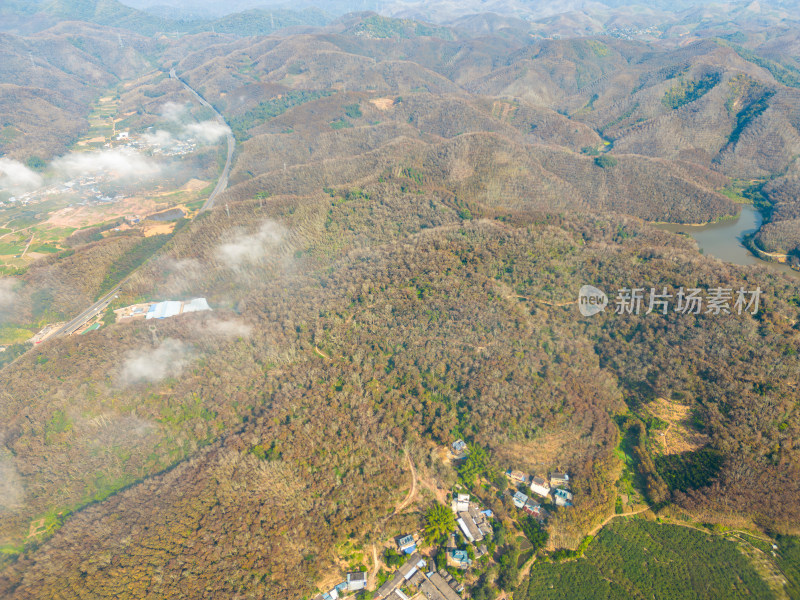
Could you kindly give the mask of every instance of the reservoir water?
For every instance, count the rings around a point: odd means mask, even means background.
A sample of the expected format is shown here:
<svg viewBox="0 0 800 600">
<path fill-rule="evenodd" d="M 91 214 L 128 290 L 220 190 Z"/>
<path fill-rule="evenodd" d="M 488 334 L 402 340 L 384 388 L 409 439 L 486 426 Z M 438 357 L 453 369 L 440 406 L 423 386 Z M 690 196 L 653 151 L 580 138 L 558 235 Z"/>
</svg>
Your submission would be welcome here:
<svg viewBox="0 0 800 600">
<path fill-rule="evenodd" d="M 762 214 L 751 205 L 742 205 L 739 217 L 735 219 L 729 219 L 705 225 L 665 224 L 655 225 L 661 229 L 677 233 L 685 233 L 693 237 L 706 255 L 713 256 L 727 262 L 740 265 L 750 265 L 759 264 L 800 278 L 800 273 L 791 269 L 788 265 L 774 262 L 765 261 L 752 254 L 744 245 L 743 241 L 745 237 L 757 231 L 763 222 Z"/>
</svg>

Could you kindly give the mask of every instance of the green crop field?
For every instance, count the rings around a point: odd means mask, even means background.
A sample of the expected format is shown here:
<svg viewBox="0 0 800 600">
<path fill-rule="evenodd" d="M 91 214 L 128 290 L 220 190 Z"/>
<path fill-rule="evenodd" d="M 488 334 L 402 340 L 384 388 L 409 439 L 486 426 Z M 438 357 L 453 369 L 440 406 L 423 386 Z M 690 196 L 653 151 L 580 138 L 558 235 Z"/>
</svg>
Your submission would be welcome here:
<svg viewBox="0 0 800 600">
<path fill-rule="evenodd" d="M 685 527 L 652 523 L 638 518 L 612 521 L 588 547 L 583 558 L 566 562 L 535 564 L 527 581 L 522 584 L 515 595 L 518 600 L 532 599 L 580 598 L 584 600 L 609 600 L 637 598 L 670 599 L 700 599 L 775 598 L 774 594 L 747 558 L 736 546 L 740 543 Z"/>
</svg>

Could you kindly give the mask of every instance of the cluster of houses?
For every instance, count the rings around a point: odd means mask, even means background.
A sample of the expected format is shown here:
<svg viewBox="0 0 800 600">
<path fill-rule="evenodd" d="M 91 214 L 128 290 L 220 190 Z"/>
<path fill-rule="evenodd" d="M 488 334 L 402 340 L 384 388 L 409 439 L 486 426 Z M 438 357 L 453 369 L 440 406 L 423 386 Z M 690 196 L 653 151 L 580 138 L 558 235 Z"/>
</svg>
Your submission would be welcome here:
<svg viewBox="0 0 800 600">
<path fill-rule="evenodd" d="M 428 600 L 462 600 L 459 594 L 463 589 L 463 585 L 459 584 L 452 576 L 443 569 L 426 571 L 427 562 L 419 553 L 414 552 L 407 560 L 376 592 L 374 598 L 378 600 L 407 600 L 418 591 Z"/>
<path fill-rule="evenodd" d="M 471 503 L 469 494 L 455 494 L 451 504 L 451 509 L 454 513 L 456 518 L 456 523 L 466 539 L 469 543 L 477 543 L 481 541 L 493 531 L 489 520 L 492 516 L 492 511 L 487 509 L 483 510 L 474 502 Z"/>
<path fill-rule="evenodd" d="M 335 586 L 327 592 L 321 593 L 314 597 L 313 600 L 336 600 L 356 592 L 366 589 L 367 585 L 367 572 L 358 572 L 348 573 L 345 580 Z"/>
<path fill-rule="evenodd" d="M 59 183 L 17 195 L 9 197 L 4 201 L 0 200 L 0 209 L 37 204 L 46 200 L 51 196 L 69 195 L 69 199 L 80 205 L 88 205 L 107 204 L 123 199 L 118 195 L 113 197 L 103 194 L 98 186 L 107 182 L 110 178 L 104 173 L 92 176 L 87 175 L 80 176 L 63 184 Z"/>
<path fill-rule="evenodd" d="M 105 143 L 104 147 L 109 148 L 121 146 L 128 149 L 149 150 L 153 155 L 176 156 L 181 156 L 195 152 L 199 143 L 194 138 L 186 139 L 179 139 L 163 131 L 152 133 L 153 127 L 147 127 L 147 134 L 142 136 L 133 135 L 128 131 L 119 132 L 112 142 Z M 113 141 L 123 143 L 114 145 Z"/>
<path fill-rule="evenodd" d="M 458 549 L 458 534 L 454 532 L 449 536 L 446 548 L 447 565 L 460 569 L 465 570 L 471 567 L 473 563 L 473 559 L 471 559 L 467 550 Z M 486 544 L 482 544 L 475 549 L 473 555 L 476 560 L 489 553 Z"/>
<path fill-rule="evenodd" d="M 568 507 L 572 506 L 573 495 L 570 490 L 570 481 L 567 473 L 552 472 L 548 480 L 540 476 L 531 477 L 522 472 L 510 470 L 506 472 L 506 477 L 516 484 L 522 484 L 528 487 L 533 495 L 543 498 L 552 498 L 553 503 L 557 506 Z M 541 505 L 532 498 L 518 490 L 513 496 L 515 506 L 541 521 L 547 519 L 547 512 Z"/>
</svg>

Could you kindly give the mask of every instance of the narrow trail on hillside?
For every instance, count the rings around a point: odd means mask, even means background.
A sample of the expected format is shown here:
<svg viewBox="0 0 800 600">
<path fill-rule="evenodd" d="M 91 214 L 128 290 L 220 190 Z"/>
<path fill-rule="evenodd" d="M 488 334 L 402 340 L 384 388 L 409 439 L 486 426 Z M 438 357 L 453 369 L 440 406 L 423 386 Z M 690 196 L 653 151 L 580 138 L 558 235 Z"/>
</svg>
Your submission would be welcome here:
<svg viewBox="0 0 800 600">
<path fill-rule="evenodd" d="M 375 582 L 376 580 L 379 568 L 377 549 L 375 543 L 373 543 L 372 547 L 373 567 L 369 579 L 371 582 Z"/>
<path fill-rule="evenodd" d="M 390 517 L 395 515 L 409 506 L 415 497 L 417 488 L 417 476 L 415 467 L 407 450 L 406 452 L 406 456 L 409 468 L 411 472 L 412 480 L 412 486 L 405 498 L 396 506 L 392 514 Z"/>
<path fill-rule="evenodd" d="M 613 519 L 617 518 L 633 516 L 645 512 L 651 508 L 650 506 L 645 506 L 645 507 L 629 513 L 614 514 L 609 516 L 600 524 L 590 531 L 588 535 L 594 536 Z"/>
</svg>

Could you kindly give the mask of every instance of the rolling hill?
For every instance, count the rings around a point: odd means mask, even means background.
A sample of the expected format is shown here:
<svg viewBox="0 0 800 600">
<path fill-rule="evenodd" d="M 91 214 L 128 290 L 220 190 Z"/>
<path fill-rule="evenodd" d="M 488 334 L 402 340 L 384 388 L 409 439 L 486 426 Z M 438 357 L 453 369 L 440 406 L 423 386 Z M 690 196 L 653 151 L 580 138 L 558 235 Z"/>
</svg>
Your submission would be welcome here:
<svg viewBox="0 0 800 600">
<path fill-rule="evenodd" d="M 800 532 L 800 412 L 796 409 L 800 347 L 797 279 L 761 266 L 737 266 L 702 254 L 693 239 L 651 227 L 654 220 L 693 225 L 736 216 L 739 202 L 754 201 L 767 220 L 751 241 L 766 251 L 797 254 L 800 243 L 797 157 L 800 152 L 800 104 L 792 77 L 798 38 L 773 26 L 794 16 L 769 5 L 751 18 L 739 7 L 667 10 L 662 2 L 637 15 L 607 7 L 531 20 L 459 14 L 453 5 L 404 4 L 394 17 L 359 12 L 332 19 L 313 11 L 272 13 L 262 10 L 183 24 L 185 35 L 161 36 L 164 19 L 110 1 L 42 2 L 4 5 L 9 33 L 0 34 L 0 153 L 21 160 L 58 155 L 87 130 L 98 99 L 111 93 L 121 122 L 136 136 L 168 135 L 210 116 L 168 72 L 173 69 L 222 113 L 236 137 L 233 170 L 215 205 L 154 242 L 107 222 L 68 237 L 69 247 L 0 279 L 3 327 L 16 328 L 73 317 L 108 289 L 109 276 L 132 272 L 110 308 L 159 300 L 205 297 L 214 310 L 161 320 L 132 319 L 37 344 L 0 369 L 0 597 L 9 598 L 313 597 L 347 568 L 390 573 L 372 554 L 394 537 L 424 528 L 429 507 L 448 502 L 457 482 L 494 512 L 496 525 L 480 575 L 467 573 L 465 597 L 500 587 L 520 598 L 550 594 L 561 581 L 613 597 L 677 584 L 669 563 L 691 571 L 694 557 L 717 557 L 741 567 L 736 573 L 693 567 L 722 592 L 772 596 L 765 566 L 792 562 L 767 552 L 760 562 L 714 535 L 733 529 L 792 541 Z M 575 497 L 570 509 L 549 505 L 548 536 L 531 568 L 519 552 L 524 529 L 501 474 L 511 467 L 533 472 L 567 471 Z M 762 290 L 758 313 L 614 312 L 617 291 L 633 289 Z M 679 519 L 701 531 L 654 523 L 610 524 L 594 541 L 587 537 L 635 495 L 649 518 Z M 491 464 L 472 481 L 445 454 L 457 438 L 485 451 Z M 610 307 L 593 317 L 580 317 L 575 297 L 586 283 L 608 292 Z M 219 176 L 225 156 L 211 148 L 192 165 L 201 187 Z M 686 430 L 702 442 L 669 454 L 663 440 Z M 609 34 L 642 27 L 662 10 L 671 17 L 656 34 Z M 678 428 L 654 415 L 664 403 L 687 416 Z M 176 193 L 173 170 L 158 174 L 164 196 Z M 657 584 L 639 569 L 644 556 L 656 562 Z M 725 26 L 744 22 L 736 42 L 720 37 Z M 589 36 L 554 38 L 544 28 L 587 32 Z M 518 18 L 543 5 L 516 1 Z"/>
</svg>

